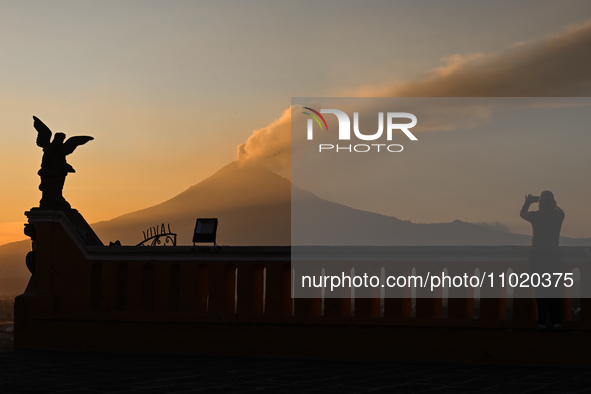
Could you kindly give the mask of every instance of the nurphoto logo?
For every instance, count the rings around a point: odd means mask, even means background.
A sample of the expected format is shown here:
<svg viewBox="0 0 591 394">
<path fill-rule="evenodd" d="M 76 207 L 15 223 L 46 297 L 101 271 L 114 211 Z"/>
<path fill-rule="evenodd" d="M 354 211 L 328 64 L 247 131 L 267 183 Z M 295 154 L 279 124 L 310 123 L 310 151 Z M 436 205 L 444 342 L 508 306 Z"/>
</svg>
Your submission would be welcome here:
<svg viewBox="0 0 591 394">
<path fill-rule="evenodd" d="M 351 122 L 349 117 L 345 112 L 335 109 L 321 109 L 319 112 L 309 107 L 302 107 L 311 112 L 302 112 L 312 118 L 307 120 L 307 140 L 313 140 L 314 136 L 314 121 L 317 123 L 321 131 L 328 130 L 328 126 L 326 121 L 322 114 L 334 114 L 337 118 L 339 126 L 338 129 L 338 139 L 341 141 L 351 140 Z M 398 130 L 402 131 L 410 140 L 417 141 L 417 138 L 413 135 L 409 129 L 417 125 L 417 117 L 411 113 L 403 112 L 387 112 L 386 117 L 386 141 L 392 141 L 393 131 Z M 384 152 L 402 152 L 403 146 L 399 144 L 374 143 L 374 144 L 336 145 L 332 144 L 319 144 L 319 152 L 327 151 L 342 152 L 354 152 L 363 153 L 371 151 Z M 378 112 L 378 130 L 372 134 L 365 134 L 360 131 L 359 126 L 359 112 L 353 112 L 353 131 L 356 138 L 363 141 L 374 141 L 382 137 L 384 130 L 384 112 Z M 408 119 L 411 123 L 394 123 L 401 119 Z"/>
</svg>

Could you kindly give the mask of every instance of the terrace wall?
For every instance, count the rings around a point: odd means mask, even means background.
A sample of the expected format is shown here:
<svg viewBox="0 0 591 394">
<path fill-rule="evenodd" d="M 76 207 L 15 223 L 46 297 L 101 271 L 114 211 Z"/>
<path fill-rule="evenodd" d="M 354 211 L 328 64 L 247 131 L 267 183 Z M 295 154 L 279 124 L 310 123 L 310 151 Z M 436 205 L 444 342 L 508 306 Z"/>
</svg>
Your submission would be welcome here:
<svg viewBox="0 0 591 394">
<path fill-rule="evenodd" d="M 92 231 L 83 219 L 72 220 L 63 211 L 36 211 L 26 213 L 36 229 L 35 254 L 35 274 L 25 292 L 15 300 L 15 349 L 34 349 L 181 352 L 387 359 L 398 360 L 589 364 L 590 360 L 591 299 L 580 299 L 580 315 L 572 315 L 571 298 L 564 298 L 564 332 L 536 332 L 537 320 L 535 302 L 532 298 L 513 299 L 512 316 L 507 315 L 507 300 L 502 297 L 493 299 L 451 298 L 445 303 L 441 298 L 417 299 L 344 298 L 336 299 L 291 299 L 290 247 L 225 247 L 217 254 L 214 249 L 188 246 L 166 247 L 102 246 L 88 233 Z M 424 261 L 431 256 L 443 256 L 451 261 L 473 255 L 475 266 L 495 263 L 515 267 L 527 261 L 527 247 L 400 247 L 396 249 L 399 263 L 412 267 L 414 259 Z M 581 247 L 563 248 L 563 258 L 569 269 L 587 270 L 589 263 Z M 480 304 L 476 317 L 474 304 Z"/>
</svg>

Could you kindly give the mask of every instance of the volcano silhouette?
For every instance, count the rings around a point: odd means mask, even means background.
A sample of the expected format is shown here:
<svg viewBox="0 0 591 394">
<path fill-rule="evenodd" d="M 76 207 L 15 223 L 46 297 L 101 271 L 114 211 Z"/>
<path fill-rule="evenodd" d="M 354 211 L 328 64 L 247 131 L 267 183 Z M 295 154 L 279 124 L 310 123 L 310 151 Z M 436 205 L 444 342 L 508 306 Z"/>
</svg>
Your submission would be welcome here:
<svg viewBox="0 0 591 394">
<path fill-rule="evenodd" d="M 104 243 L 119 240 L 125 245 L 134 245 L 143 240 L 143 230 L 169 222 L 171 231 L 177 234 L 177 245 L 191 244 L 193 230 L 197 218 L 218 218 L 219 222 L 217 237 L 218 244 L 229 245 L 290 245 L 290 181 L 263 167 L 256 165 L 243 165 L 238 162 L 231 162 L 211 176 L 169 200 L 149 208 L 120 216 L 111 220 L 97 223 L 92 226 Z"/>
<path fill-rule="evenodd" d="M 288 180 L 261 166 L 232 162 L 211 176 L 169 200 L 155 206 L 120 216 L 111 220 L 92 224 L 92 227 L 106 245 L 111 241 L 120 240 L 123 245 L 135 245 L 144 240 L 143 232 L 162 223 L 169 224 L 172 232 L 177 233 L 177 245 L 190 245 L 196 218 L 216 217 L 219 221 L 217 243 L 221 245 L 243 246 L 254 245 L 270 246 L 281 245 L 313 245 L 381 245 L 385 246 L 404 245 L 412 246 L 425 245 L 529 245 L 532 237 L 500 231 L 479 225 L 456 220 L 450 223 L 418 224 L 388 216 L 356 209 L 340 204 L 324 200 L 292 184 Z M 24 289 L 30 276 L 25 266 L 25 256 L 32 246 L 29 239 L 0 246 L 0 294 L 20 294 Z M 586 246 L 591 243 L 591 239 L 561 237 L 560 244 L 564 246 Z M 291 213 L 292 201 L 297 210 L 292 223 Z"/>
<path fill-rule="evenodd" d="M 143 240 L 143 230 L 164 223 L 170 223 L 171 230 L 178 235 L 178 244 L 191 244 L 192 234 L 197 217 L 214 217 L 219 219 L 218 245 L 381 245 L 385 246 L 404 245 L 412 246 L 427 245 L 528 245 L 531 240 L 529 236 L 500 231 L 487 227 L 458 220 L 448 223 L 419 224 L 376 213 L 356 209 L 340 204 L 324 200 L 291 184 L 289 180 L 278 175 L 262 166 L 232 162 L 208 178 L 166 202 L 107 221 L 94 224 L 93 228 L 104 242 L 119 240 L 125 245 L 133 245 Z M 585 245 L 589 240 L 563 238 L 560 243 L 566 246 Z M 291 217 L 292 201 L 296 214 Z"/>
</svg>

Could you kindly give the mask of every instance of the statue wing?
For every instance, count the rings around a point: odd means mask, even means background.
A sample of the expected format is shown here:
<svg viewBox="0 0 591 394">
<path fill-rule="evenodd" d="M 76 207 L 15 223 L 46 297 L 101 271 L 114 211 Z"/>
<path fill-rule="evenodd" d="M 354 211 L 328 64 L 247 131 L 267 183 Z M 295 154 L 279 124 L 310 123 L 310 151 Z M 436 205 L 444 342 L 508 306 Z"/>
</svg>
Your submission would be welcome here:
<svg viewBox="0 0 591 394">
<path fill-rule="evenodd" d="M 52 134 L 51 130 L 37 117 L 33 116 L 34 122 L 34 128 L 37 130 L 38 134 L 36 142 L 38 146 L 44 148 L 49 146 Z"/>
<path fill-rule="evenodd" d="M 89 141 L 93 140 L 94 138 L 90 136 L 74 136 L 65 141 L 60 149 L 60 153 L 67 155 L 71 154 L 77 147 L 86 143 Z"/>
</svg>

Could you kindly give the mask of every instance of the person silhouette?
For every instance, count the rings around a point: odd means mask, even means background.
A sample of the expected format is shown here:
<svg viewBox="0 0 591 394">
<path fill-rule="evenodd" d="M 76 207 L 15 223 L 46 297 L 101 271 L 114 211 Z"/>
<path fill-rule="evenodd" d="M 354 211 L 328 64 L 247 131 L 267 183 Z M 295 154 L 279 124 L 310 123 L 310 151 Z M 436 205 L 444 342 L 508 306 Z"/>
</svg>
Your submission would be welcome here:
<svg viewBox="0 0 591 394">
<path fill-rule="evenodd" d="M 541 286 L 535 288 L 538 317 L 538 329 L 546 329 L 548 310 L 554 329 L 562 329 L 560 313 L 560 288 L 553 287 L 552 274 L 560 272 L 560 263 L 559 240 L 561 228 L 565 215 L 564 211 L 558 207 L 552 191 L 543 191 L 538 200 L 539 209 L 535 211 L 528 211 L 531 204 L 535 202 L 535 198 L 530 194 L 526 195 L 524 204 L 520 212 L 520 216 L 531 223 L 533 235 L 529 258 L 530 275 L 539 274 Z M 548 273 L 551 285 L 545 288 L 541 283 L 547 283 Z"/>
</svg>

